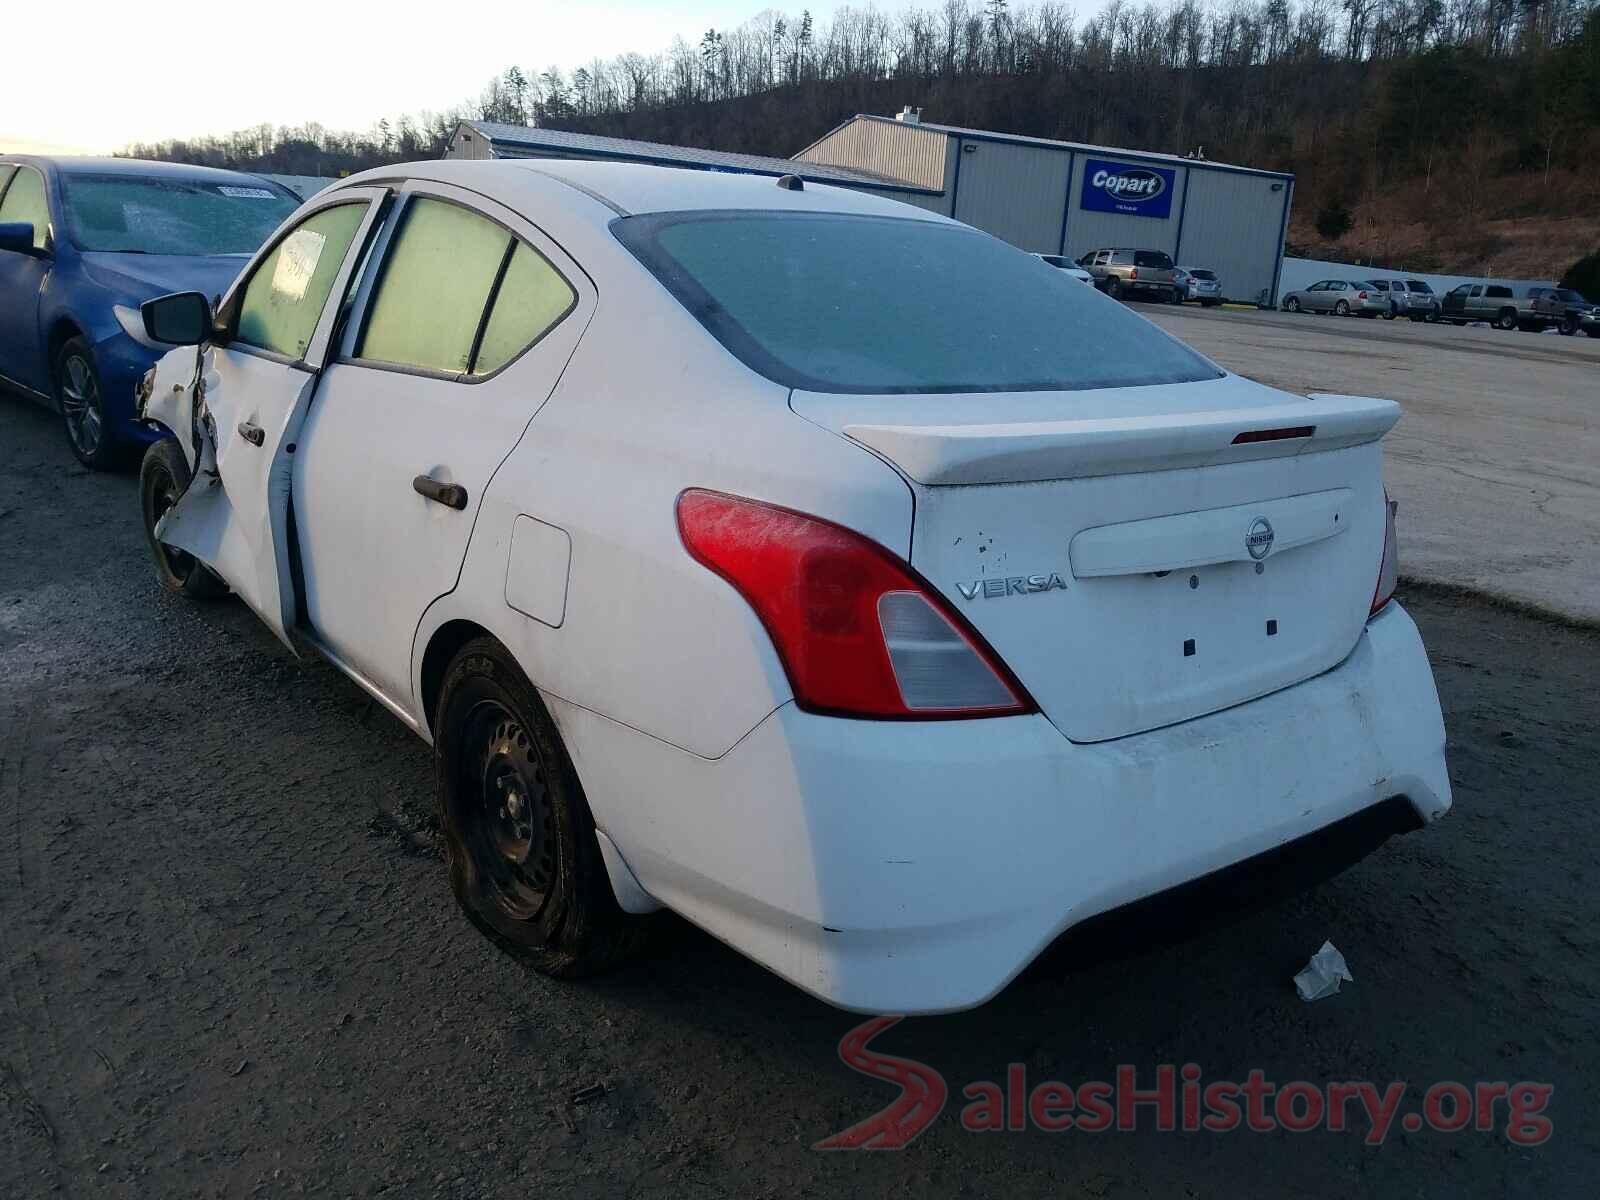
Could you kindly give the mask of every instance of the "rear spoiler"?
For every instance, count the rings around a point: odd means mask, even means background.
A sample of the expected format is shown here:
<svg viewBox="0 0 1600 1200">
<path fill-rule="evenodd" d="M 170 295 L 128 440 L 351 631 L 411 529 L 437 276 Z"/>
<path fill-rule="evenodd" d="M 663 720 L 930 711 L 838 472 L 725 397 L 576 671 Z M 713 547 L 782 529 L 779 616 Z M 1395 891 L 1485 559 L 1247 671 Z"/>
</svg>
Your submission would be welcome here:
<svg viewBox="0 0 1600 1200">
<path fill-rule="evenodd" d="M 1339 449 L 1380 440 L 1402 415 L 1399 406 L 1390 400 L 1316 393 L 1294 402 L 1167 415 L 990 424 L 925 425 L 846 424 L 843 433 L 892 462 L 913 480 L 926 485 L 962 485 L 1037 481 L 1201 467 Z"/>
</svg>

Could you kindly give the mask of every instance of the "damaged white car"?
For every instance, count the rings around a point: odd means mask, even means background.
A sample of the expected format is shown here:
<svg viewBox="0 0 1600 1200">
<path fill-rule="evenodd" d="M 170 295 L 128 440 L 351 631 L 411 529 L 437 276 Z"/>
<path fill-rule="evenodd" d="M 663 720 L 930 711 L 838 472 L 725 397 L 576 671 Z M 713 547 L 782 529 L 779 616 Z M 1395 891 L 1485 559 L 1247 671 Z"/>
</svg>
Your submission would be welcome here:
<svg viewBox="0 0 1600 1200">
<path fill-rule="evenodd" d="M 1400 414 L 1387 400 L 1280 393 L 1229 374 L 1133 313 L 995 238 L 903 204 L 799 181 L 588 162 L 433 162 L 357 175 L 302 205 L 213 309 L 196 293 L 147 303 L 147 334 L 177 345 L 142 384 L 141 415 L 171 432 L 146 456 L 140 489 L 159 578 L 193 597 L 233 590 L 292 650 L 322 653 L 435 748 L 450 881 L 464 912 L 499 946 L 560 977 L 604 967 L 636 941 L 643 913 L 665 905 L 827 1002 L 865 1011 L 934 1012 L 982 1003 L 1068 928 L 1156 896 L 1181 896 L 1281 860 L 1336 868 L 1451 805 L 1438 696 L 1416 626 L 1394 601 L 1395 529 L 1381 474 L 1381 440 Z"/>
</svg>

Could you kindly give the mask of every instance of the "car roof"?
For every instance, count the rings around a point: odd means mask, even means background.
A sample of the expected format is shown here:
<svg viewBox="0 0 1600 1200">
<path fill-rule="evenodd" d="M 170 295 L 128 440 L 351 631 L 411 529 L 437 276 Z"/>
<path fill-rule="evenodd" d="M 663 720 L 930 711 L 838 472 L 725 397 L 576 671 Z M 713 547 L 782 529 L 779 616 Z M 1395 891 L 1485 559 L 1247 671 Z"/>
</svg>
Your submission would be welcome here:
<svg viewBox="0 0 1600 1200">
<path fill-rule="evenodd" d="M 464 187 L 518 210 L 518 199 L 530 199 L 547 189 L 537 186 L 541 179 L 556 180 L 602 204 L 610 213 L 592 212 L 591 218 L 606 224 L 615 216 L 715 209 L 776 209 L 873 215 L 949 223 L 948 218 L 868 192 L 806 181 L 799 191 L 779 187 L 777 176 L 712 171 L 634 163 L 568 159 L 505 159 L 501 160 L 435 160 L 373 169 L 340 182 L 339 187 L 394 181 L 397 177 L 432 181 Z"/>
<path fill-rule="evenodd" d="M 184 179 L 196 182 L 235 182 L 242 178 L 261 179 L 259 175 L 222 168 L 189 164 L 116 157 L 19 155 L 3 156 L 6 160 L 33 165 L 49 165 L 63 175 L 92 174 Z"/>
</svg>

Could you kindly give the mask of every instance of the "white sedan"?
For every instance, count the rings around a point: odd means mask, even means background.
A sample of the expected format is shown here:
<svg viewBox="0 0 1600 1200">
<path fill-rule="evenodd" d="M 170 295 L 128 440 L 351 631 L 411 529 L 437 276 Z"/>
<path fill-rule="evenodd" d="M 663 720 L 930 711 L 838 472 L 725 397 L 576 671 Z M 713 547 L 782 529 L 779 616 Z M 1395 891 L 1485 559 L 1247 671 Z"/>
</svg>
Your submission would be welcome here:
<svg viewBox="0 0 1600 1200">
<path fill-rule="evenodd" d="M 148 302 L 145 332 L 175 346 L 141 385 L 141 415 L 171 433 L 147 454 L 140 487 L 158 578 L 196 598 L 231 589 L 292 649 L 323 654 L 434 748 L 450 882 L 463 911 L 495 944 L 554 976 L 575 976 L 611 964 L 637 940 L 644 914 L 665 905 L 819 998 L 859 1011 L 954 1010 L 984 1002 L 1068 927 L 1163 893 L 1182 898 L 1274 861 L 1335 867 L 1449 809 L 1441 710 L 1417 627 L 1395 601 L 1394 526 L 1382 479 L 1381 440 L 1400 414 L 1387 400 L 1282 393 L 1231 375 L 1138 316 L 985 233 L 889 200 L 803 182 L 590 161 L 415 163 L 354 176 L 305 203 L 254 258 L 215 309 L 193 292 Z"/>
<path fill-rule="evenodd" d="M 1092 274 L 1070 259 L 1063 256 L 1042 253 L 1033 255 L 1050 266 L 1062 272 L 1065 276 L 1094 287 L 1094 278 Z"/>
</svg>

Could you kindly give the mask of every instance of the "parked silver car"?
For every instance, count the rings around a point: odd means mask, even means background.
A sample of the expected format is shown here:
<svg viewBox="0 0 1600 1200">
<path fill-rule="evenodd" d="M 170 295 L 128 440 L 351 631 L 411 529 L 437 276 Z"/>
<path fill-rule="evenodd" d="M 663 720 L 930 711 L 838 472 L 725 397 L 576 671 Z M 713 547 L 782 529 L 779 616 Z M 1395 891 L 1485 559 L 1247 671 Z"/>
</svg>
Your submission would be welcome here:
<svg viewBox="0 0 1600 1200">
<path fill-rule="evenodd" d="M 1185 300 L 1197 300 L 1205 307 L 1213 307 L 1223 303 L 1223 295 L 1220 281 L 1215 271 L 1205 268 L 1178 267 L 1179 274 L 1186 282 L 1186 291 Z"/>
<path fill-rule="evenodd" d="M 1287 312 L 1305 311 L 1369 317 L 1376 317 L 1390 311 L 1390 301 L 1385 293 L 1376 289 L 1370 282 L 1339 279 L 1329 279 L 1316 282 L 1306 288 L 1285 293 L 1280 302 L 1280 307 Z"/>
<path fill-rule="evenodd" d="M 1413 321 L 1437 322 L 1441 309 L 1439 298 L 1427 282 L 1417 279 L 1391 280 L 1391 300 L 1403 299 L 1399 289 L 1403 289 L 1404 303 L 1398 307 L 1396 315 L 1409 317 Z"/>
</svg>

